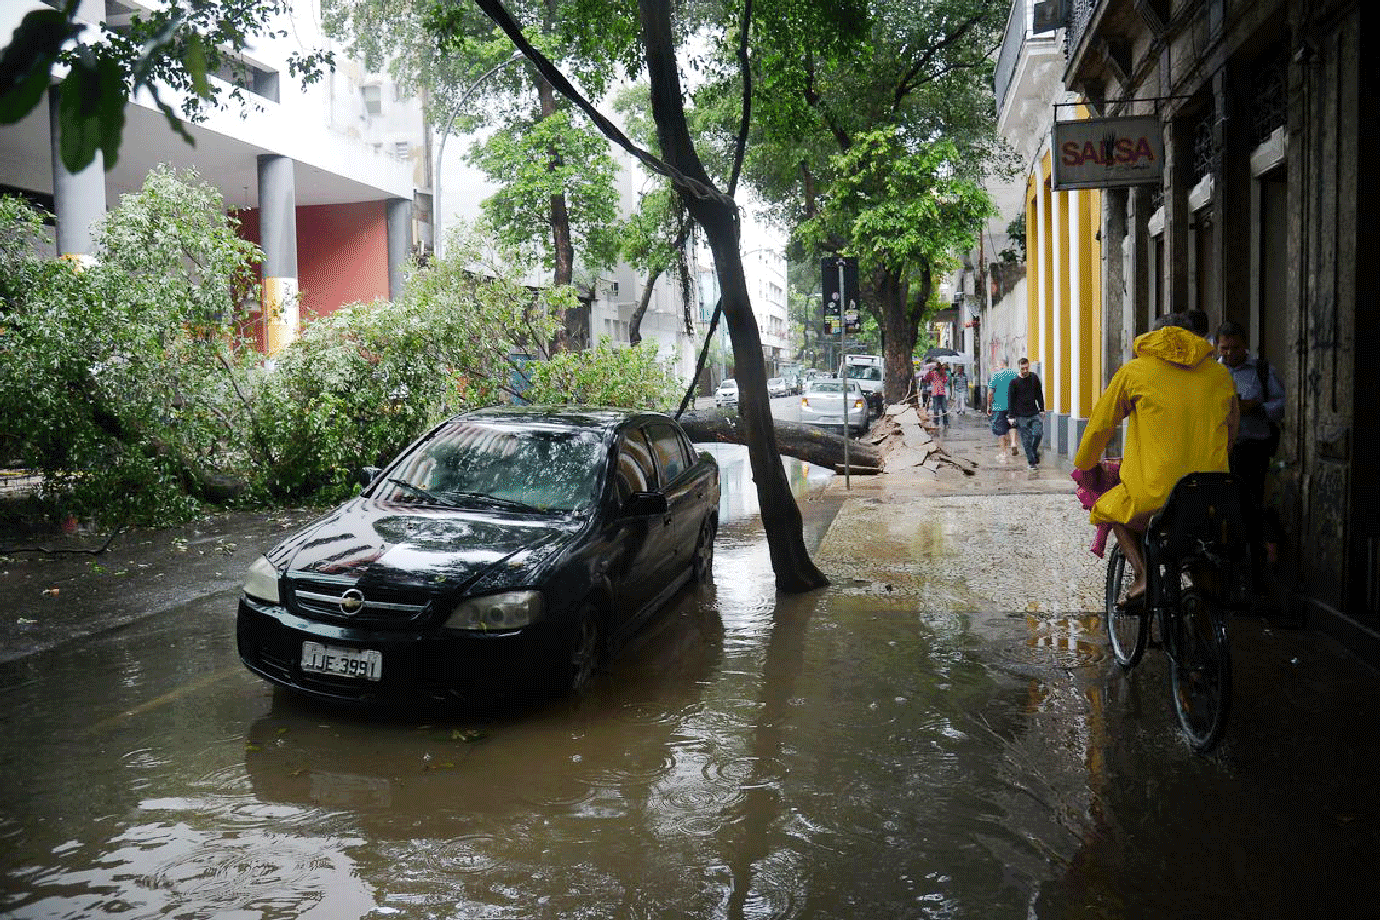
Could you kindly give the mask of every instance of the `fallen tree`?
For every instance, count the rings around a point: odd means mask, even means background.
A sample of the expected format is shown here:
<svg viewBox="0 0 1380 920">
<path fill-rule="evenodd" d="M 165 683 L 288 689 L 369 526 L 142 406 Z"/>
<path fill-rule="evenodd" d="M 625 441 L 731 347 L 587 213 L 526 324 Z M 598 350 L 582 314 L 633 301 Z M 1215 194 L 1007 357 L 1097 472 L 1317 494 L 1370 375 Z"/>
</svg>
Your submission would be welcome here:
<svg viewBox="0 0 1380 920">
<path fill-rule="evenodd" d="M 774 419 L 774 428 L 780 453 L 829 469 L 839 469 L 844 463 L 844 437 L 812 425 Z M 740 428 L 740 417 L 736 411 L 710 410 L 686 411 L 678 420 L 693 441 L 727 443 L 746 445 L 746 436 Z M 878 468 L 882 466 L 881 455 L 877 449 L 865 441 L 854 441 L 848 444 L 849 465 L 853 468 Z"/>
</svg>

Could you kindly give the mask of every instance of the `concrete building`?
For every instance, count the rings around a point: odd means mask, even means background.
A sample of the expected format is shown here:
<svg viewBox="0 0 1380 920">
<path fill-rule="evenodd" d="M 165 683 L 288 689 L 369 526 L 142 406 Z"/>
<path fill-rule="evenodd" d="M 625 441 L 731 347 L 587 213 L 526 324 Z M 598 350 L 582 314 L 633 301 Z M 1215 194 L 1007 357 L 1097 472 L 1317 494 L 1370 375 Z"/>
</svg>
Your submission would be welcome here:
<svg viewBox="0 0 1380 920">
<path fill-rule="evenodd" d="M 315 5 L 294 4 L 271 25 L 278 37 L 266 38 L 211 80 L 225 90 L 238 88 L 249 102 L 212 111 L 202 124 L 185 124 L 196 145 L 184 143 L 149 98 L 137 97 L 127 109 L 125 133 L 116 167 L 107 172 L 100 158 L 79 175 L 69 175 L 59 162 L 56 122 L 46 102 L 18 124 L 0 126 L 0 192 L 22 195 L 55 215 L 56 254 L 83 256 L 92 252 L 91 227 L 121 195 L 138 189 L 149 171 L 160 163 L 197 171 L 201 179 L 221 190 L 227 209 L 238 213 L 242 235 L 264 248 L 263 302 L 253 308 L 248 327 L 268 354 L 288 343 L 305 322 L 352 302 L 392 298 L 401 290 L 403 269 L 410 257 L 436 252 L 455 223 L 478 216 L 480 201 L 495 190 L 479 171 L 464 163 L 469 139 L 435 135 L 419 100 L 403 93 L 387 75 L 368 72 L 323 35 Z M 644 337 L 659 342 L 661 353 L 686 379 L 693 372 L 695 349 L 693 327 L 687 329 L 678 280 L 673 275 L 660 278 L 642 325 Z M 589 285 L 590 338 L 628 344 L 628 322 L 645 280 L 625 265 Z M 314 85 L 304 86 L 288 75 L 288 60 L 293 51 L 335 47 L 338 67 Z M 150 5 L 142 0 L 88 0 L 79 7 L 82 22 L 115 25 Z M 41 5 L 37 0 L 6 1 L 0 9 L 0 34 L 7 40 L 24 14 Z M 619 150 L 621 203 L 625 214 L 638 205 L 633 189 L 640 173 Z M 432 206 L 444 188 L 440 209 Z"/>
<path fill-rule="evenodd" d="M 1276 458 L 1269 503 L 1281 526 L 1280 561 L 1273 571 L 1287 583 L 1291 603 L 1366 655 L 1380 660 L 1380 471 L 1361 446 L 1380 408 L 1368 375 L 1357 372 L 1358 348 L 1378 324 L 1375 297 L 1358 270 L 1377 233 L 1359 205 L 1374 191 L 1377 132 L 1371 110 L 1376 69 L 1364 67 L 1364 49 L 1375 34 L 1375 13 L 1358 0 L 1051 0 L 1024 11 L 1029 0 L 1015 0 L 998 79 L 998 98 L 1012 138 L 1043 149 L 1031 162 L 1027 201 L 1027 334 L 1046 367 L 1046 396 L 1071 445 L 1086 405 L 1129 354 L 1130 342 L 1160 315 L 1201 308 L 1213 327 L 1229 319 L 1250 330 L 1250 347 L 1281 371 L 1288 394 L 1281 449 Z M 1055 189 L 1046 127 L 1012 118 L 1027 96 L 1037 108 L 1044 91 L 1035 86 L 1051 87 L 1053 101 L 1078 103 L 1058 110 L 1058 120 L 1141 118 L 1153 126 L 1149 139 L 1162 146 L 1161 172 L 1149 183 L 1073 191 Z M 1043 76 L 1029 84 L 1021 82 L 1038 68 Z"/>
<path fill-rule="evenodd" d="M 1102 333 L 1102 245 L 1098 227 L 1101 199 L 1099 190 L 1059 191 L 1052 187 L 1051 129 L 1056 118 L 1086 117 L 1086 108 L 1063 86 L 1063 32 L 1037 20 L 1035 0 L 1014 0 L 998 62 L 995 84 L 999 129 L 1026 165 L 1025 175 L 1015 183 L 994 184 L 990 190 L 1001 212 L 988 228 L 993 236 L 1005 237 L 1009 221 L 1025 221 L 1024 263 L 997 258 L 984 284 L 983 353 L 989 372 L 1003 358 L 1013 365 L 1022 357 L 1028 357 L 1045 386 L 1047 449 L 1065 455 L 1073 453 L 1107 374 Z M 998 244 L 984 240 L 984 248 Z"/>
<path fill-rule="evenodd" d="M 742 258 L 747 286 L 760 337 L 767 377 L 779 376 L 783 366 L 796 363 L 796 343 L 792 340 L 787 298 L 787 268 L 783 245 L 763 234 L 746 234 Z M 702 242 L 696 248 L 698 255 L 698 312 L 702 329 L 707 330 L 719 298 L 719 286 L 711 254 Z M 726 324 L 721 316 L 716 335 L 718 361 L 708 363 L 700 382 L 701 395 L 710 395 L 721 380 L 734 374 L 731 342 L 728 336 Z"/>
<path fill-rule="evenodd" d="M 428 183 L 424 124 L 419 104 L 400 95 L 386 76 L 368 73 L 348 60 L 314 86 L 302 87 L 288 73 L 288 59 L 293 50 L 328 45 L 312 15 L 294 9 L 273 24 L 294 36 L 263 41 L 211 79 L 225 90 L 239 88 L 248 104 L 213 111 L 202 124 L 186 124 L 196 146 L 183 142 L 148 98 L 138 97 L 127 107 L 125 130 L 117 165 L 107 172 L 100 156 L 81 174 L 69 174 L 60 162 L 54 104 L 43 103 L 19 123 L 0 127 L 0 188 L 27 197 L 55 214 L 57 253 L 79 257 L 91 254 L 91 226 L 121 194 L 136 190 L 156 164 L 196 169 L 202 179 L 220 190 L 228 209 L 238 211 L 245 235 L 264 247 L 264 301 L 253 315 L 253 329 L 270 353 L 289 341 L 305 318 L 326 313 L 347 302 L 391 297 L 400 289 L 403 266 L 420 239 L 431 237 L 425 214 L 414 212 L 414 201 Z M 80 20 L 117 26 L 148 5 L 140 0 L 86 1 L 80 6 Z M 22 16 L 38 2 L 6 2 L 0 12 L 0 33 L 7 40 Z"/>
<path fill-rule="evenodd" d="M 641 319 L 640 334 L 643 342 L 656 342 L 661 360 L 669 362 L 680 379 L 688 382 L 693 375 L 698 352 L 700 331 L 708 321 L 699 319 L 697 248 L 687 243 L 686 252 L 690 290 L 686 290 L 678 271 L 664 272 L 655 279 L 646 310 Z M 603 339 L 620 346 L 630 345 L 630 323 L 647 287 L 647 276 L 622 261 L 611 271 L 593 280 L 590 329 L 591 345 Z M 618 186 L 620 211 L 625 218 L 638 207 L 640 190 L 648 180 L 646 174 L 627 152 L 613 147 L 611 152 L 619 164 Z"/>
</svg>

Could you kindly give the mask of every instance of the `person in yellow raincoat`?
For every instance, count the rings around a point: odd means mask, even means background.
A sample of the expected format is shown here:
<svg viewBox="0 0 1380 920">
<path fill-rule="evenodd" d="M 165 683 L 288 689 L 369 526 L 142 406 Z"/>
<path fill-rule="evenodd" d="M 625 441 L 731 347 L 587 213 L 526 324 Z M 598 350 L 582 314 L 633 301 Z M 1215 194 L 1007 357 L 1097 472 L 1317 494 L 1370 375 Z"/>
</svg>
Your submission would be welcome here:
<svg viewBox="0 0 1380 920">
<path fill-rule="evenodd" d="M 1214 348 L 1208 341 L 1177 324 L 1188 322 L 1177 314 L 1161 319 L 1159 328 L 1136 338 L 1133 346 L 1134 358 L 1118 370 L 1094 407 L 1073 462 L 1079 470 L 1092 470 L 1124 418 L 1128 420 L 1124 453 L 1120 467 L 1120 483 L 1100 496 L 1090 511 L 1091 524 L 1109 523 L 1136 575 L 1127 595 L 1132 604 L 1145 593 L 1145 568 L 1140 537 L 1151 516 L 1163 506 L 1178 479 L 1197 471 L 1228 471 L 1228 460 L 1239 417 L 1235 386 L 1230 372 L 1214 359 Z"/>
</svg>

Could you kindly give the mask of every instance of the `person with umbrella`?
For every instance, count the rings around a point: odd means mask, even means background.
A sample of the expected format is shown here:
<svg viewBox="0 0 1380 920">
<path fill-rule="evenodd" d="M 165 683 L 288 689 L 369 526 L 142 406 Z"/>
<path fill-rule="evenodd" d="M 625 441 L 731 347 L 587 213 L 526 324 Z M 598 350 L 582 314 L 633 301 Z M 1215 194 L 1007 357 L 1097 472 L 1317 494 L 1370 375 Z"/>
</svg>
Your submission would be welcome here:
<svg viewBox="0 0 1380 920">
<path fill-rule="evenodd" d="M 948 373 L 948 365 L 940 363 L 926 375 L 925 380 L 929 387 L 930 397 L 929 401 L 931 414 L 942 427 L 947 428 L 949 424 L 948 409 L 948 395 L 950 387 L 950 379 Z"/>
</svg>

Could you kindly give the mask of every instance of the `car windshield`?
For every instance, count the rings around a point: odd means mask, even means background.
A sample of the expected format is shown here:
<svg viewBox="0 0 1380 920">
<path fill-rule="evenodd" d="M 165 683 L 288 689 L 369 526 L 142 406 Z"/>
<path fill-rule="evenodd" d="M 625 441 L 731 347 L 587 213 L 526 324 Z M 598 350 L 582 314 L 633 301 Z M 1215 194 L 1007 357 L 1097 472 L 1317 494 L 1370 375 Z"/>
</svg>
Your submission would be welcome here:
<svg viewBox="0 0 1380 920">
<path fill-rule="evenodd" d="M 875 365 L 855 365 L 848 366 L 848 376 L 853 379 L 875 381 L 881 380 L 881 369 Z"/>
<path fill-rule="evenodd" d="M 720 385 L 720 389 L 736 389 L 737 385 L 735 379 L 725 379 Z"/>
<path fill-rule="evenodd" d="M 595 432 L 551 426 L 493 423 L 459 419 L 446 427 L 403 459 L 394 471 L 381 497 L 397 501 L 470 507 L 476 505 L 531 512 L 574 512 L 590 508 L 597 498 L 597 488 L 606 457 L 603 439 Z"/>
<path fill-rule="evenodd" d="M 837 394 L 842 392 L 842 381 L 832 380 L 822 380 L 813 382 L 809 388 L 809 392 L 814 393 L 830 393 Z M 854 385 L 851 389 L 857 389 Z"/>
</svg>

